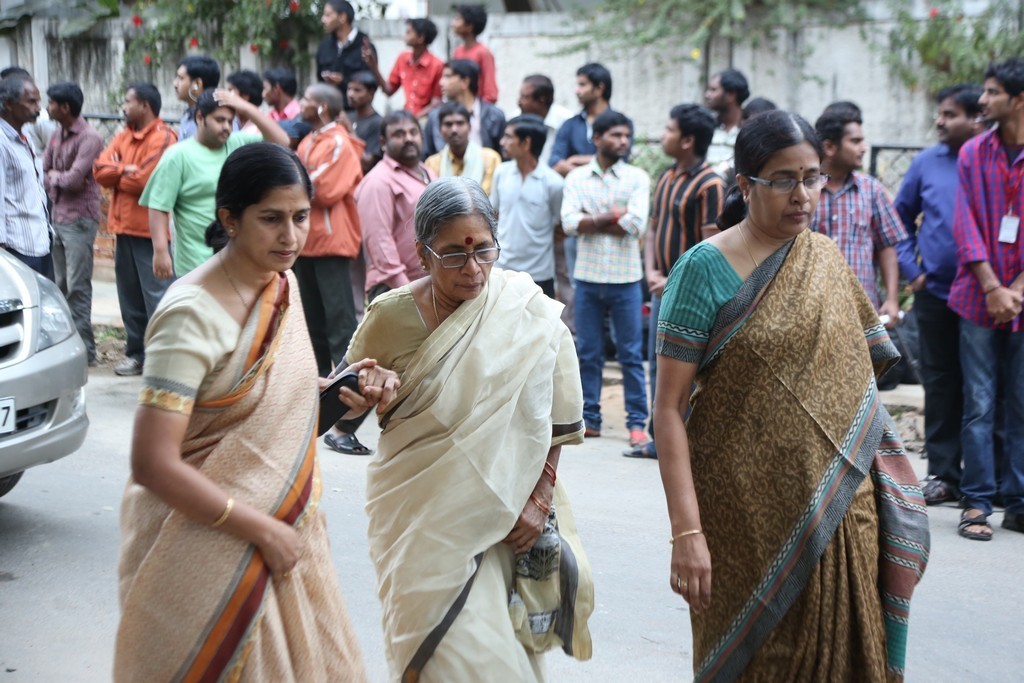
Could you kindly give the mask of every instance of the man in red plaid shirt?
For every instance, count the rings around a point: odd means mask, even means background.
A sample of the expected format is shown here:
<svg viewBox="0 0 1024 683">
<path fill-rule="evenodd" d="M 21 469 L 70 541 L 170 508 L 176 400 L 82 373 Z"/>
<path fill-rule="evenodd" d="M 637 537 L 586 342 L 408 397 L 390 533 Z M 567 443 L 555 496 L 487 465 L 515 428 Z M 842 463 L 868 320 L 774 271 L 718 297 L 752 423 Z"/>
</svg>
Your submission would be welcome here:
<svg viewBox="0 0 1024 683">
<path fill-rule="evenodd" d="M 825 153 L 823 170 L 831 177 L 822 192 L 811 228 L 834 239 L 877 311 L 890 317 L 887 326 L 895 326 L 899 312 L 899 268 L 895 244 L 907 238 L 907 234 L 887 192 L 880 182 L 869 175 L 859 172 L 867 148 L 864 137 L 860 109 L 850 103 L 838 103 L 829 107 L 814 124 Z M 884 287 L 884 296 L 880 296 L 877 283 L 880 272 Z"/>
<path fill-rule="evenodd" d="M 1024 252 L 1020 235 L 1020 217 L 1024 207 L 1024 58 L 1012 58 L 990 65 L 985 74 L 984 91 L 979 101 L 985 118 L 997 126 L 965 143 L 958 158 L 959 179 L 953 226 L 959 260 L 958 272 L 951 289 L 947 305 L 960 316 L 960 349 L 964 383 L 964 411 L 961 437 L 964 456 L 964 470 L 961 485 L 964 507 L 959 528 L 960 535 L 973 540 L 991 540 L 992 529 L 987 521 L 998 486 L 993 444 L 997 385 L 1001 383 L 1004 396 L 1004 470 L 1002 492 L 1006 507 L 1002 528 L 1024 533 L 1024 324 L 1021 313 L 1024 296 Z"/>
</svg>

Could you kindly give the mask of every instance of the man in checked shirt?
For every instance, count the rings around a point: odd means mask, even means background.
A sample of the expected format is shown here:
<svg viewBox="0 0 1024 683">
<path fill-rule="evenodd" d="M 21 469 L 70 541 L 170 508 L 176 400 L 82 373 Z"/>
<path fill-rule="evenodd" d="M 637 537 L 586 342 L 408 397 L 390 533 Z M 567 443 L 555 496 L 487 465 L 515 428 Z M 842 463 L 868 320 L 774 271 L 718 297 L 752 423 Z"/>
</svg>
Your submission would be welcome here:
<svg viewBox="0 0 1024 683">
<path fill-rule="evenodd" d="M 964 461 L 961 489 L 964 510 L 958 528 L 959 535 L 972 540 L 990 541 L 993 531 L 986 518 L 992 513 L 997 477 L 994 449 L 997 385 L 1002 384 L 1004 432 L 1003 445 L 1005 463 L 1001 490 L 1005 504 L 1002 528 L 1024 533 L 1024 322 L 1021 314 L 1024 297 L 1024 254 L 1019 230 L 1024 201 L 1024 58 L 1012 58 L 988 66 L 980 103 L 983 118 L 997 126 L 963 144 L 958 159 L 958 185 L 952 226 L 960 264 L 947 303 L 960 317 L 960 353 L 964 384 L 964 407 L 961 437 Z"/>
<path fill-rule="evenodd" d="M 863 134 L 860 110 L 850 103 L 839 106 L 830 106 L 814 125 L 825 152 L 823 171 L 831 177 L 822 191 L 811 229 L 830 236 L 836 243 L 879 313 L 888 316 L 887 327 L 893 327 L 898 320 L 899 268 L 895 245 L 908 237 L 885 188 L 875 179 L 859 171 L 867 148 Z M 880 295 L 877 284 L 879 271 L 884 285 L 884 295 Z"/>
</svg>

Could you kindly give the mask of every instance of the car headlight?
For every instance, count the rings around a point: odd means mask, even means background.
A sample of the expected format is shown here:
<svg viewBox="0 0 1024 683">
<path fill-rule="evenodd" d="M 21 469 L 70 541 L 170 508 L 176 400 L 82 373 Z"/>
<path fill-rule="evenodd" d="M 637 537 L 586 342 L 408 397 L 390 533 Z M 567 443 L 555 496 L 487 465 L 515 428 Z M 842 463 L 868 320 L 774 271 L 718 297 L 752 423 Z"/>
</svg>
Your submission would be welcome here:
<svg viewBox="0 0 1024 683">
<path fill-rule="evenodd" d="M 39 313 L 40 325 L 40 331 L 37 351 L 41 351 L 67 339 L 76 332 L 69 309 L 63 295 L 53 282 L 41 276 L 37 276 L 40 295 Z"/>
</svg>

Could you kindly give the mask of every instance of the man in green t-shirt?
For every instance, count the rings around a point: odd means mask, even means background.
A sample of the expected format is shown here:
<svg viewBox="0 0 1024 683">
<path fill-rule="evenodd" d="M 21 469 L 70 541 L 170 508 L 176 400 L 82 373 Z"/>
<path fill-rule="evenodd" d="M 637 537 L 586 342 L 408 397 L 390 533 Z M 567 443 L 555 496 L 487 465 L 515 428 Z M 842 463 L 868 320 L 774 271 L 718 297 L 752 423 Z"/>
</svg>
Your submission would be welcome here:
<svg viewBox="0 0 1024 683">
<path fill-rule="evenodd" d="M 280 126 L 236 94 L 226 90 L 203 91 L 195 104 L 196 135 L 169 148 L 157 165 L 140 198 L 140 204 L 149 208 L 149 225 L 153 243 L 153 269 L 157 278 L 181 277 L 203 263 L 213 254 L 205 242 L 205 231 L 215 217 L 215 193 L 220 172 L 224 162 L 231 152 L 246 144 L 265 140 L 288 147 L 288 136 Z M 255 123 L 261 135 L 231 131 L 237 113 Z M 170 215 L 174 218 L 173 240 L 170 231 Z M 173 265 L 168 245 L 173 242 L 174 250 Z"/>
</svg>

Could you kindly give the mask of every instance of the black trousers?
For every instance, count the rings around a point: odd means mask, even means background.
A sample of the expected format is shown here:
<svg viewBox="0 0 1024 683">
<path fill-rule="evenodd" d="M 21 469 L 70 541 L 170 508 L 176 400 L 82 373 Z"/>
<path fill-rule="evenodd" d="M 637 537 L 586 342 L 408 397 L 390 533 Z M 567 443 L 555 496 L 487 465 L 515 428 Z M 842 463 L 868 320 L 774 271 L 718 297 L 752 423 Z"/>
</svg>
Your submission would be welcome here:
<svg viewBox="0 0 1024 683">
<path fill-rule="evenodd" d="M 945 301 L 923 289 L 915 294 L 914 311 L 919 326 L 919 368 L 925 395 L 925 447 L 928 459 L 928 474 L 958 489 L 962 470 L 961 430 L 963 413 L 963 386 L 959 350 L 959 316 L 948 308 Z"/>
<path fill-rule="evenodd" d="M 342 257 L 299 257 L 292 268 L 299 286 L 304 313 L 320 376 L 326 377 L 336 364 L 343 364 L 349 343 L 356 327 L 355 308 L 352 292 L 349 270 L 350 259 Z"/>
</svg>

